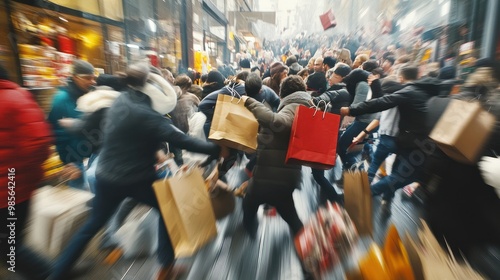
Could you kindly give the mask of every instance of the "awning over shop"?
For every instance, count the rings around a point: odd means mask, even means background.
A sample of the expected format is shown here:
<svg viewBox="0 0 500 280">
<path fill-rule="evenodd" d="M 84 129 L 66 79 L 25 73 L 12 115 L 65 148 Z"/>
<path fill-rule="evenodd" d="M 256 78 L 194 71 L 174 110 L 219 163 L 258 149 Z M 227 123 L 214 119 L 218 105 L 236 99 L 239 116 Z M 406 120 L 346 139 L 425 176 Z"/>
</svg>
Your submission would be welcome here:
<svg viewBox="0 0 500 280">
<path fill-rule="evenodd" d="M 50 2 L 60 6 L 87 13 L 100 16 L 111 19 L 117 21 L 123 21 L 123 9 L 121 0 L 88 0 L 84 1 L 62 0 L 50 0 Z"/>
<path fill-rule="evenodd" d="M 241 44 L 242 44 L 246 45 L 247 43 L 245 39 L 241 36 L 235 33 L 234 36 L 235 40 L 239 42 Z"/>
<path fill-rule="evenodd" d="M 256 20 L 261 20 L 268 23 L 272 24 L 276 24 L 276 12 L 239 12 L 241 15 L 249 19 Z"/>
</svg>

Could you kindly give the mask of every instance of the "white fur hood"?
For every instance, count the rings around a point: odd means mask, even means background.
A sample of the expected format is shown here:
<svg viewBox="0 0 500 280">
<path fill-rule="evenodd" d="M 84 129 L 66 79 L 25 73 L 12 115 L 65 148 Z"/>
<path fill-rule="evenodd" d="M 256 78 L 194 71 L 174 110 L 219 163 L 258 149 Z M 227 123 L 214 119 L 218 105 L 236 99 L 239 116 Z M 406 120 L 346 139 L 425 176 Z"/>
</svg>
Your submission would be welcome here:
<svg viewBox="0 0 500 280">
<path fill-rule="evenodd" d="M 163 115 L 167 114 L 174 110 L 176 106 L 177 102 L 177 95 L 173 87 L 162 77 L 156 74 L 150 73 L 147 81 L 144 87 L 140 88 L 139 90 L 150 97 L 152 102 L 152 108 L 156 111 Z"/>
<path fill-rule="evenodd" d="M 77 101 L 77 110 L 78 110 L 84 113 L 92 113 L 99 110 L 103 108 L 109 108 L 115 100 L 120 94 L 120 93 L 107 86 L 98 86 L 95 90 L 81 96 Z"/>
</svg>

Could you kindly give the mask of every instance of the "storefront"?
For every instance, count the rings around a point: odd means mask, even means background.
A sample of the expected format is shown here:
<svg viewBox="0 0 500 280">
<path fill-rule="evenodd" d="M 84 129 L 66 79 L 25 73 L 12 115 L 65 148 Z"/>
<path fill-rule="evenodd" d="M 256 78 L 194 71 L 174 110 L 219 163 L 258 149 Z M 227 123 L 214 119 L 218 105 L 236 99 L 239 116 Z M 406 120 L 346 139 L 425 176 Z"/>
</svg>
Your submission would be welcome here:
<svg viewBox="0 0 500 280">
<path fill-rule="evenodd" d="M 51 97 L 57 87 L 65 84 L 65 80 L 71 74 L 71 65 L 74 59 L 80 59 L 88 61 L 95 66 L 98 73 L 112 73 L 125 70 L 127 64 L 123 18 L 122 8 L 120 0 L 103 1 L 99 0 L 89 0 L 84 3 L 80 1 L 33 1 L 17 0 L 15 1 L 3 1 L 0 5 L 0 35 L 10 40 L 4 40 L 0 47 L 0 63 L 7 67 L 13 80 L 35 93 L 40 104 L 46 111 L 50 108 Z"/>
<path fill-rule="evenodd" d="M 193 40 L 194 62 L 194 67 L 196 71 L 205 73 L 225 62 L 229 62 L 229 53 L 227 45 L 228 40 L 227 36 L 228 32 L 228 21 L 224 13 L 226 8 L 224 1 L 210 1 L 205 0 L 201 1 L 195 1 L 193 8 Z"/>
<path fill-rule="evenodd" d="M 146 1 L 124 0 L 125 26 L 127 37 L 127 42 L 128 56 L 131 62 L 148 60 L 153 66 L 161 68 L 170 68 L 175 74 L 182 60 L 181 18 L 183 14 L 182 3 L 175 0 L 148 0 Z"/>
</svg>

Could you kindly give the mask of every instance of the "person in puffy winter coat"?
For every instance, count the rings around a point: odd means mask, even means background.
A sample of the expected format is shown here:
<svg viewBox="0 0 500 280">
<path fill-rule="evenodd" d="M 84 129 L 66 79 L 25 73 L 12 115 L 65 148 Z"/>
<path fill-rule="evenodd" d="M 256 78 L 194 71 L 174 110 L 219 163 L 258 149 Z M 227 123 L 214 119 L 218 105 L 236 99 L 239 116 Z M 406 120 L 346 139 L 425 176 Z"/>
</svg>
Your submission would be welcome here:
<svg viewBox="0 0 500 280">
<path fill-rule="evenodd" d="M 301 180 L 301 166 L 285 164 L 285 160 L 288 148 L 291 129 L 297 106 L 302 105 L 308 106 L 311 96 L 305 90 L 305 85 L 302 79 L 296 75 L 292 75 L 283 80 L 280 93 L 281 103 L 276 113 L 257 100 L 245 96 L 241 97 L 246 107 L 252 112 L 258 121 L 260 126 L 257 151 L 257 162 L 247 188 L 247 193 L 243 201 L 243 209 L 244 213 L 243 224 L 252 236 L 256 229 L 256 214 L 260 205 L 266 203 L 275 207 L 280 215 L 287 223 L 295 236 L 303 226 L 295 208 L 292 194 L 294 190 L 300 186 Z"/>
<path fill-rule="evenodd" d="M 42 179 L 43 175 L 42 163 L 46 160 L 49 154 L 49 148 L 53 140 L 49 124 L 45 122 L 45 115 L 35 101 L 31 93 L 22 89 L 16 84 L 10 81 L 6 70 L 0 65 L 0 176 L 0 217 L 4 223 L 0 230 L 0 260 L 8 265 L 9 261 L 7 254 L 11 253 L 11 248 L 15 247 L 14 253 L 16 257 L 15 271 L 25 275 L 30 279 L 44 279 L 48 274 L 49 263 L 23 247 L 23 231 L 28 217 L 30 201 L 33 192 Z M 17 218 L 10 223 L 7 218 Z M 16 239 L 7 239 L 13 235 Z M 9 223 L 15 225 L 9 228 Z"/>
</svg>

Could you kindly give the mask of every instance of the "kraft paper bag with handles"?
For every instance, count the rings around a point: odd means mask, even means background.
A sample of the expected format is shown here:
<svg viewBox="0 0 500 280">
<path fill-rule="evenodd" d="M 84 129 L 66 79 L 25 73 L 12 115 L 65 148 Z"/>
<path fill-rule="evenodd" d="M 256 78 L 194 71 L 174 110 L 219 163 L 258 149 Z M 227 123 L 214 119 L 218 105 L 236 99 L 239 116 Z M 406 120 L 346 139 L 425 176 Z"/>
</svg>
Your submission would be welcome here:
<svg viewBox="0 0 500 280">
<path fill-rule="evenodd" d="M 310 108 L 301 105 L 297 107 L 291 130 L 290 139 L 286 159 L 286 164 L 294 164 L 303 165 L 325 170 L 330 169 L 335 165 L 336 159 L 337 140 L 341 116 L 321 111 L 318 106 Z M 324 107 L 328 108 L 329 103 Z"/>
<path fill-rule="evenodd" d="M 354 223 L 360 235 L 371 235 L 373 230 L 372 209 L 372 198 L 369 181 L 368 180 L 367 172 L 357 169 L 346 171 L 344 173 L 344 204 L 346 209 Z"/>
<path fill-rule="evenodd" d="M 476 164 L 484 145 L 492 133 L 495 122 L 495 117 L 484 110 L 479 102 L 471 102 L 460 100 L 452 99 L 431 132 L 430 136 L 437 144 L 440 149 L 451 158 L 457 161 L 468 164 Z"/>
<path fill-rule="evenodd" d="M 416 279 L 440 280 L 444 279 L 473 280 L 486 279 L 472 268 L 466 259 L 456 259 L 450 249 L 445 252 L 424 220 L 421 220 L 422 225 L 418 231 L 417 238 L 415 239 L 407 233 L 403 243 L 408 253 L 408 256 Z"/>
<path fill-rule="evenodd" d="M 217 101 L 208 138 L 222 146 L 244 151 L 248 153 L 254 153 L 257 148 L 257 137 L 259 124 L 252 112 L 247 109 L 237 93 L 233 93 L 233 96 L 229 95 L 221 94 L 218 95 Z"/>
<path fill-rule="evenodd" d="M 216 222 L 211 203 L 201 171 L 198 167 L 192 167 L 187 169 L 183 168 L 172 177 L 158 180 L 153 183 L 153 187 L 158 201 L 161 214 L 164 220 L 177 258 L 190 256 L 214 238 L 217 234 Z"/>
</svg>

